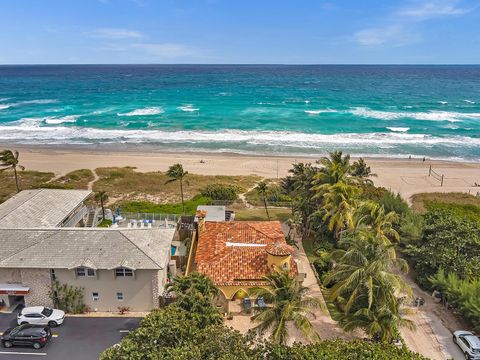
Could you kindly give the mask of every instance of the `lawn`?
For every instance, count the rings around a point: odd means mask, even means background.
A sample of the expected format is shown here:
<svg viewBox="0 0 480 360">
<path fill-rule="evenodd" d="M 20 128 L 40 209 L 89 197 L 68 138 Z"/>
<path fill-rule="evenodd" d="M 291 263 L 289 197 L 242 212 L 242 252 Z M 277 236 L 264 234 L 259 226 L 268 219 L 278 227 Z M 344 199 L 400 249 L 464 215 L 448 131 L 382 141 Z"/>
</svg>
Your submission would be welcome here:
<svg viewBox="0 0 480 360">
<path fill-rule="evenodd" d="M 480 206 L 480 198 L 470 194 L 458 192 L 452 192 L 448 193 L 421 193 L 413 195 L 411 199 L 412 203 L 412 209 L 418 212 L 423 213 L 425 212 L 429 203 L 443 203 L 448 204 L 467 205 L 471 205 Z"/>
<path fill-rule="evenodd" d="M 239 209 L 235 209 L 235 220 L 264 221 L 268 220 L 264 208 L 243 208 Z M 283 222 L 287 221 L 291 216 L 291 210 L 286 208 L 269 208 L 270 220 L 277 220 Z"/>
<path fill-rule="evenodd" d="M 180 203 L 180 187 L 178 182 L 166 183 L 171 179 L 163 172 L 138 172 L 132 167 L 128 167 L 120 168 L 116 167 L 114 168 L 98 168 L 96 171 L 100 179 L 94 185 L 94 191 L 103 190 L 107 192 L 110 198 L 144 201 L 148 201 L 159 204 L 174 203 Z M 195 174 L 188 174 L 184 183 L 184 191 L 185 199 L 191 199 L 200 193 L 200 190 L 208 184 L 218 183 L 234 185 L 247 189 L 253 186 L 260 178 L 256 176 L 207 176 Z"/>
<path fill-rule="evenodd" d="M 161 204 L 155 203 L 148 201 L 119 201 L 109 207 L 113 209 L 120 207 L 123 212 L 153 213 L 160 214 L 183 214 L 182 203 Z M 193 199 L 185 201 L 185 214 L 191 215 L 195 214 L 198 205 L 206 205 L 210 203 L 210 199 L 198 196 Z"/>
<path fill-rule="evenodd" d="M 22 189 L 28 189 L 40 187 L 40 185 L 54 178 L 54 173 L 49 172 L 27 171 L 19 171 L 20 185 Z M 15 179 L 14 176 L 13 171 L 8 170 L 0 172 L 0 203 L 5 201 L 16 193 Z"/>
</svg>

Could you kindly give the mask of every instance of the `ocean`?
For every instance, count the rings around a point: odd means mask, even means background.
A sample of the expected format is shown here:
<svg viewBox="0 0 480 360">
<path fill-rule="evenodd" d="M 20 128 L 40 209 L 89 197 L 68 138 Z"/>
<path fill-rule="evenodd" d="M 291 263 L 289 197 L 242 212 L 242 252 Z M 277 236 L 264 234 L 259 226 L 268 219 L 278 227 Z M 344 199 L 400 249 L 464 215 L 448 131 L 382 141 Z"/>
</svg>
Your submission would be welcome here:
<svg viewBox="0 0 480 360">
<path fill-rule="evenodd" d="M 480 161 L 480 66 L 342 66 L 330 65 L 308 66 L 258 65 L 49 65 L 45 66 L 0 66 L 0 143 L 6 145 L 119 146 L 148 148 L 154 151 L 196 151 L 272 155 L 307 155 L 318 156 L 337 149 L 356 155 L 374 157 L 426 157 L 442 159 Z"/>
</svg>

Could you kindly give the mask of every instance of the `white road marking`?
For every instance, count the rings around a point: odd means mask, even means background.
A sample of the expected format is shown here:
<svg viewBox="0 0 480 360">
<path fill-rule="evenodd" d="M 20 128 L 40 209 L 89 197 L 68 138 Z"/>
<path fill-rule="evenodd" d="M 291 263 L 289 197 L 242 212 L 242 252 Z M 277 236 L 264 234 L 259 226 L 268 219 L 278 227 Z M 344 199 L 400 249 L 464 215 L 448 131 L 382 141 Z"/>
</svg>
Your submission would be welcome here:
<svg viewBox="0 0 480 360">
<path fill-rule="evenodd" d="M 119 332 L 124 333 L 128 333 L 131 331 L 129 330 L 119 330 Z"/>
<path fill-rule="evenodd" d="M 27 352 L 8 352 L 2 351 L 1 353 L 0 351 L 0 355 L 26 355 L 41 356 L 45 356 L 48 354 L 46 353 L 33 353 Z"/>
</svg>

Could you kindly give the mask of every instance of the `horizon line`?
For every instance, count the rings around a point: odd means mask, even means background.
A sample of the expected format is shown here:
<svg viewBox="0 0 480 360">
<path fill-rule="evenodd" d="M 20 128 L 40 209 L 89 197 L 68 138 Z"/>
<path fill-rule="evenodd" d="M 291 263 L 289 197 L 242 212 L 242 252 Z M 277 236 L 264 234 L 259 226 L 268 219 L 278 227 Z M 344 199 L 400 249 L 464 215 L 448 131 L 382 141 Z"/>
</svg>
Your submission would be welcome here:
<svg viewBox="0 0 480 360">
<path fill-rule="evenodd" d="M 290 64 L 286 63 L 29 63 L 1 64 L 0 62 L 0 66 L 115 66 L 127 66 L 131 65 L 144 66 L 480 66 L 480 63 L 294 63 Z"/>
</svg>

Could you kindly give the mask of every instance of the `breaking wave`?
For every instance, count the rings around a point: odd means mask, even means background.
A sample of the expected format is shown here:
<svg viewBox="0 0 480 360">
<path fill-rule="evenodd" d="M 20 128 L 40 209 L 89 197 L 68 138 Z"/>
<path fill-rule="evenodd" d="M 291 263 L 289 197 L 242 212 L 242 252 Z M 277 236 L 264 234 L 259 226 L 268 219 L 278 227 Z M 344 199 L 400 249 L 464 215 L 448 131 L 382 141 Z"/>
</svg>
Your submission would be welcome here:
<svg viewBox="0 0 480 360">
<path fill-rule="evenodd" d="M 178 107 L 179 110 L 186 112 L 195 112 L 201 110 L 198 108 L 194 108 L 193 105 L 189 104 L 190 105 L 186 105 Z"/>
<path fill-rule="evenodd" d="M 117 113 L 117 116 L 144 116 L 157 115 L 162 113 L 165 111 L 160 107 L 146 107 L 148 108 L 136 109 L 135 110 L 125 113 Z"/>
<path fill-rule="evenodd" d="M 441 121 L 458 122 L 470 119 L 480 119 L 480 113 L 465 113 L 442 111 L 413 112 L 393 112 L 374 110 L 363 107 L 357 107 L 347 111 L 354 115 L 363 117 L 380 119 L 383 120 L 393 120 L 405 118 L 409 118 L 417 120 L 434 121 Z"/>
</svg>

